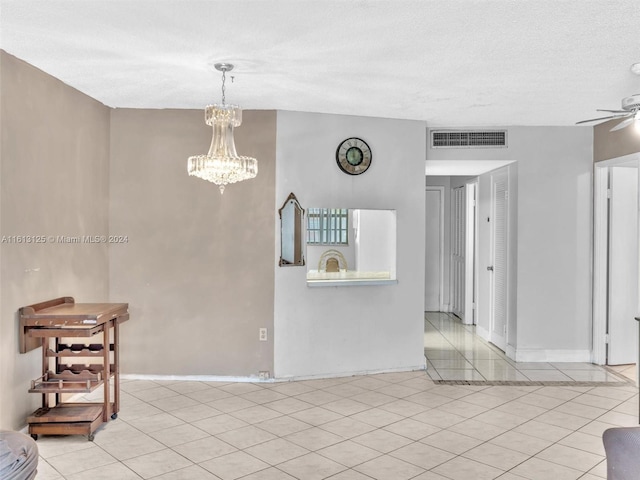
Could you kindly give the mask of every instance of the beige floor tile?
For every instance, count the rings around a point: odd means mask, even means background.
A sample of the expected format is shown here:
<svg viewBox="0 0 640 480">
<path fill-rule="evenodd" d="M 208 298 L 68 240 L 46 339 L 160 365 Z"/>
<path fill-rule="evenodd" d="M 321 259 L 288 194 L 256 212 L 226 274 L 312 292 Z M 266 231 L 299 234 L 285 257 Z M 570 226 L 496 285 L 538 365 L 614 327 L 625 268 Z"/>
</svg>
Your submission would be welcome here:
<svg viewBox="0 0 640 480">
<path fill-rule="evenodd" d="M 383 455 L 353 468 L 355 470 L 371 477 L 377 480 L 406 480 L 414 477 L 424 472 L 425 470 L 417 466 L 394 457 L 386 455 Z"/>
<path fill-rule="evenodd" d="M 379 428 L 398 422 L 404 419 L 404 417 L 387 411 L 380 408 L 372 408 L 370 409 L 351 416 L 355 420 L 361 421 L 370 425 Z"/>
<path fill-rule="evenodd" d="M 241 428 L 248 425 L 247 423 L 228 414 L 223 414 L 207 418 L 193 422 L 193 425 L 203 430 L 212 435 L 220 434 L 224 432 Z"/>
<path fill-rule="evenodd" d="M 373 449 L 350 440 L 346 440 L 346 441 L 335 444 L 317 451 L 317 453 L 347 467 L 353 467 L 373 459 L 380 456 L 380 452 Z"/>
<path fill-rule="evenodd" d="M 83 471 L 78 473 L 65 476 L 65 480 L 84 480 L 88 479 L 95 480 L 112 480 L 116 479 L 121 480 L 139 480 L 139 475 L 121 463 L 114 463 L 106 465 L 100 466 L 92 469 Z M 40 472 L 41 468 L 39 464 L 37 479 L 40 480 L 41 478 Z"/>
<path fill-rule="evenodd" d="M 476 405 L 465 401 L 467 397 L 462 400 L 455 400 L 437 407 L 437 410 L 443 411 L 461 416 L 467 418 L 471 418 L 481 414 L 489 410 L 487 407 Z"/>
<path fill-rule="evenodd" d="M 375 430 L 374 426 L 346 417 L 341 419 L 326 423 L 320 426 L 320 428 L 340 436 L 345 439 L 351 438 Z"/>
<path fill-rule="evenodd" d="M 636 387 L 631 387 L 630 389 L 626 389 L 622 387 L 616 388 L 596 387 L 590 390 L 589 389 L 589 394 L 622 401 L 626 401 L 639 393 Z"/>
<path fill-rule="evenodd" d="M 566 402 L 568 400 L 559 399 L 548 396 L 537 394 L 539 393 L 531 393 L 518 398 L 518 402 L 539 407 L 546 409 L 553 409 Z"/>
<path fill-rule="evenodd" d="M 261 389 L 244 394 L 240 396 L 240 397 L 253 402 L 257 404 L 262 404 L 271 402 L 287 398 L 284 394 L 269 389 L 261 388 Z"/>
<path fill-rule="evenodd" d="M 576 402 L 572 400 L 561 405 L 555 408 L 554 411 L 566 413 L 577 416 L 583 417 L 592 420 L 597 418 L 607 412 L 607 410 L 602 408 L 586 405 Z"/>
<path fill-rule="evenodd" d="M 529 455 L 518 452 L 504 447 L 489 443 L 484 443 L 462 454 L 462 456 L 497 468 L 504 471 L 510 470 L 512 468 L 528 459 Z"/>
<path fill-rule="evenodd" d="M 350 397 L 352 401 L 353 400 L 362 403 L 371 407 L 378 407 L 391 402 L 397 400 L 397 397 L 385 394 L 379 391 L 369 391 Z"/>
<path fill-rule="evenodd" d="M 313 453 L 308 454 L 281 464 L 277 467 L 281 470 L 299 479 L 312 480 L 321 480 L 329 477 L 346 469 L 346 467 L 323 456 Z"/>
<path fill-rule="evenodd" d="M 220 387 L 220 390 L 227 392 L 234 395 L 241 395 L 252 392 L 261 391 L 263 390 L 263 387 L 252 383 L 247 383 L 239 382 L 237 383 L 231 383 Z"/>
<path fill-rule="evenodd" d="M 295 398 L 286 398 L 284 399 L 278 400 L 264 404 L 264 406 L 271 409 L 286 415 L 311 408 L 313 407 L 313 405 L 302 401 Z"/>
<path fill-rule="evenodd" d="M 200 463 L 200 466 L 223 480 L 232 480 L 269 468 L 269 464 L 266 463 L 246 453 L 239 451 L 219 457 Z"/>
<path fill-rule="evenodd" d="M 465 417 L 440 410 L 435 409 L 431 409 L 420 414 L 413 416 L 412 419 L 441 428 L 447 428 L 465 421 L 467 420 Z"/>
<path fill-rule="evenodd" d="M 231 412 L 230 415 L 243 421 L 249 424 L 254 424 L 282 416 L 280 412 L 267 408 L 261 405 L 256 405 L 248 408 Z"/>
<path fill-rule="evenodd" d="M 452 399 L 448 397 L 441 395 L 432 393 L 432 391 L 425 392 L 420 392 L 416 394 L 406 397 L 404 400 L 415 403 L 422 406 L 430 408 L 435 408 L 446 403 L 449 403 Z"/>
<path fill-rule="evenodd" d="M 393 402 L 380 406 L 381 409 L 406 417 L 410 417 L 416 415 L 425 411 L 430 408 L 416 403 L 408 401 L 404 399 L 400 399 Z"/>
<path fill-rule="evenodd" d="M 128 468 L 132 470 L 145 479 L 157 476 L 190 466 L 193 463 L 170 449 L 163 450 L 132 458 L 123 462 Z"/>
<path fill-rule="evenodd" d="M 172 415 L 184 421 L 189 423 L 221 414 L 222 412 L 208 405 L 199 403 L 196 405 L 183 408 L 179 408 L 171 411 L 171 415 Z"/>
<path fill-rule="evenodd" d="M 415 441 L 422 439 L 439 431 L 440 431 L 440 428 L 432 425 L 409 418 L 408 418 L 386 426 L 382 429 L 397 434 Z"/>
<path fill-rule="evenodd" d="M 459 455 L 483 443 L 483 441 L 455 432 L 447 430 L 443 430 L 420 440 L 422 443 Z"/>
<path fill-rule="evenodd" d="M 351 381 L 347 383 L 343 383 L 325 388 L 323 389 L 327 392 L 337 395 L 341 397 L 350 397 L 370 391 L 369 389 L 366 389 L 353 384 Z"/>
<path fill-rule="evenodd" d="M 187 407 L 199 405 L 201 403 L 189 397 L 182 395 L 174 395 L 176 396 L 171 396 L 157 400 L 152 401 L 148 402 L 155 407 L 167 412 Z"/>
<path fill-rule="evenodd" d="M 333 412 L 344 416 L 348 416 L 367 410 L 371 408 L 371 406 L 354 400 L 350 398 L 343 398 L 338 400 L 324 404 L 322 407 Z"/>
<path fill-rule="evenodd" d="M 431 469 L 455 457 L 455 454 L 433 446 L 418 442 L 416 442 L 391 452 L 389 455 L 427 470 Z"/>
<path fill-rule="evenodd" d="M 250 474 L 242 478 L 242 480 L 298 480 L 293 477 L 282 471 L 274 467 L 272 467 Z"/>
<path fill-rule="evenodd" d="M 133 420 L 129 420 L 128 423 L 137 429 L 147 434 L 153 432 L 172 427 L 185 424 L 185 422 L 178 418 L 168 413 L 161 413 L 156 415 L 141 417 Z"/>
<path fill-rule="evenodd" d="M 352 438 L 353 441 L 383 453 L 388 453 L 409 444 L 413 442 L 412 440 L 385 430 L 377 429 L 359 436 Z"/>
<path fill-rule="evenodd" d="M 101 448 L 117 459 L 121 461 L 162 450 L 166 448 L 166 446 L 148 435 L 138 431 L 134 433 L 127 433 L 122 435 L 117 438 L 111 438 L 108 440 L 100 443 Z"/>
<path fill-rule="evenodd" d="M 576 480 L 582 475 L 581 471 L 572 469 L 561 465 L 537 458 L 531 458 L 516 467 L 509 473 L 521 476 L 527 479 L 532 480 L 552 479 L 555 480 Z"/>
<path fill-rule="evenodd" d="M 65 480 L 65 478 L 50 465 L 48 463 L 44 458 L 40 457 L 38 462 L 37 471 L 37 480 Z"/>
<path fill-rule="evenodd" d="M 552 425 L 535 420 L 531 420 L 513 429 L 513 431 L 545 440 L 549 440 L 555 442 L 571 434 L 573 430 L 566 428 Z"/>
<path fill-rule="evenodd" d="M 293 381 L 288 382 L 282 382 L 277 384 L 271 388 L 272 390 L 287 396 L 294 396 L 306 393 L 315 391 L 316 389 L 312 387 L 301 382 Z"/>
<path fill-rule="evenodd" d="M 280 437 L 311 428 L 311 425 L 291 417 L 287 416 L 280 416 L 254 425 L 258 427 Z"/>
<path fill-rule="evenodd" d="M 190 393 L 201 390 L 206 390 L 212 387 L 203 382 L 197 381 L 180 381 L 166 386 L 168 388 L 182 394 Z"/>
<path fill-rule="evenodd" d="M 536 393 L 540 395 L 547 396 L 558 399 L 568 401 L 580 395 L 580 393 L 566 388 L 553 386 L 546 386 L 536 390 Z"/>
<path fill-rule="evenodd" d="M 478 381 L 482 381 L 487 380 L 480 372 L 472 369 L 471 370 L 453 369 L 439 368 L 441 369 L 435 369 L 442 380 L 461 380 Z"/>
<path fill-rule="evenodd" d="M 495 411 L 506 413 L 517 416 L 524 419 L 530 420 L 546 412 L 548 409 L 546 408 L 522 402 L 520 399 L 508 402 L 495 408 Z"/>
<path fill-rule="evenodd" d="M 277 438 L 246 449 L 244 451 L 261 460 L 272 465 L 276 465 L 304 455 L 309 454 L 308 450 L 284 439 Z"/>
<path fill-rule="evenodd" d="M 575 432 L 559 441 L 559 444 L 571 447 L 605 457 L 605 452 L 602 437 L 600 436 L 591 435 L 580 432 Z"/>
<path fill-rule="evenodd" d="M 448 430 L 468 436 L 481 440 L 487 441 L 505 432 L 508 428 L 493 425 L 473 419 L 470 419 L 454 425 L 448 428 Z"/>
<path fill-rule="evenodd" d="M 411 480 L 451 480 L 443 476 L 431 471 L 428 471 L 424 473 L 415 477 Z"/>
<path fill-rule="evenodd" d="M 173 450 L 195 463 L 199 463 L 237 451 L 237 449 L 231 445 L 213 436 L 209 436 L 204 438 L 186 443 L 173 447 Z"/>
<path fill-rule="evenodd" d="M 129 393 L 137 398 L 146 402 L 150 402 L 166 398 L 173 396 L 181 395 L 175 391 L 165 387 L 157 386 L 157 387 L 141 390 Z"/>
<path fill-rule="evenodd" d="M 221 412 L 230 413 L 252 407 L 255 407 L 257 404 L 248 400 L 235 396 L 228 396 L 224 398 L 221 398 L 205 403 L 209 406 Z"/>
<path fill-rule="evenodd" d="M 276 436 L 266 431 L 252 425 L 244 427 L 238 429 L 229 431 L 216 435 L 219 439 L 234 446 L 239 449 L 244 449 L 260 443 L 262 443 L 276 438 Z"/>
<path fill-rule="evenodd" d="M 587 424 L 591 420 L 579 416 L 557 411 L 558 410 L 551 410 L 537 417 L 536 421 L 560 427 L 566 428 L 570 430 L 576 430 Z"/>
<path fill-rule="evenodd" d="M 317 406 L 321 406 L 328 403 L 339 400 L 344 397 L 333 394 L 323 390 L 318 390 L 316 391 L 308 392 L 296 396 L 297 399 L 311 404 Z"/>
<path fill-rule="evenodd" d="M 193 399 L 202 403 L 206 403 L 225 398 L 234 397 L 231 393 L 223 391 L 218 388 L 209 388 L 205 390 L 200 390 L 187 393 L 185 395 Z"/>
<path fill-rule="evenodd" d="M 185 424 L 150 433 L 149 436 L 169 447 L 173 447 L 185 443 L 204 438 L 209 436 L 208 433 L 190 424 Z"/>
<path fill-rule="evenodd" d="M 503 404 L 508 402 L 509 400 L 501 398 L 481 392 L 476 392 L 464 397 L 464 402 L 480 406 L 489 409 L 497 407 Z"/>
<path fill-rule="evenodd" d="M 405 398 L 407 397 L 428 389 L 427 385 L 423 384 L 423 379 L 418 382 L 414 380 L 410 380 L 407 384 L 389 384 L 377 389 L 376 392 L 377 392 L 396 398 Z"/>
<path fill-rule="evenodd" d="M 596 476 L 596 477 L 605 478 L 607 477 L 607 464 L 606 459 L 605 459 L 596 466 L 589 471 L 589 474 Z"/>
<path fill-rule="evenodd" d="M 88 441 L 86 436 L 82 435 L 50 436 L 48 435 L 40 435 L 37 442 L 39 456 L 46 459 L 74 451 L 80 452 L 86 449 L 94 448 L 98 442 L 93 443 Z M 105 427 L 109 426 L 108 423 L 96 433 L 96 439 L 105 436 Z M 133 428 L 124 423 L 119 422 L 130 430 L 128 432 L 136 432 Z"/>
<path fill-rule="evenodd" d="M 308 409 L 300 411 L 290 414 L 290 416 L 304 422 L 314 426 L 318 426 L 344 417 L 341 415 L 321 407 L 313 407 Z"/>
<path fill-rule="evenodd" d="M 219 480 L 219 478 L 197 465 L 193 465 L 188 467 L 177 470 L 155 477 L 154 480 Z M 119 479 L 119 477 L 111 477 L 112 480 Z"/>
<path fill-rule="evenodd" d="M 330 477 L 330 480 L 371 480 L 371 477 L 367 476 L 356 471 L 351 469 L 349 469 Z"/>
<path fill-rule="evenodd" d="M 535 457 L 578 470 L 587 471 L 599 464 L 603 460 L 603 456 L 591 453 L 571 447 L 559 444 L 555 444 L 540 452 Z"/>
<path fill-rule="evenodd" d="M 512 430 L 504 433 L 490 440 L 490 443 L 496 445 L 513 450 L 531 456 L 536 454 L 546 448 L 554 442 L 551 440 L 547 440 L 524 434 Z"/>
<path fill-rule="evenodd" d="M 163 413 L 162 410 L 140 400 L 137 401 L 140 402 L 130 406 L 124 407 L 123 405 L 118 415 L 118 419 L 123 420 L 129 422 L 141 418 L 155 415 Z"/>
<path fill-rule="evenodd" d="M 617 426 L 626 427 L 638 426 L 638 415 L 630 415 L 613 411 L 611 411 L 604 414 L 596 419 L 601 422 L 612 424 Z"/>
<path fill-rule="evenodd" d="M 504 473 L 502 470 L 468 459 L 461 457 L 457 457 L 434 468 L 433 472 L 440 474 L 453 480 L 467 480 L 471 479 L 478 480 L 488 480 L 493 479 Z M 554 477 L 547 477 L 550 479 Z"/>
<path fill-rule="evenodd" d="M 312 427 L 312 428 L 305 430 L 286 436 L 285 439 L 290 441 L 311 451 L 318 450 L 343 441 L 346 440 L 341 436 L 330 432 L 317 427 Z"/>
</svg>

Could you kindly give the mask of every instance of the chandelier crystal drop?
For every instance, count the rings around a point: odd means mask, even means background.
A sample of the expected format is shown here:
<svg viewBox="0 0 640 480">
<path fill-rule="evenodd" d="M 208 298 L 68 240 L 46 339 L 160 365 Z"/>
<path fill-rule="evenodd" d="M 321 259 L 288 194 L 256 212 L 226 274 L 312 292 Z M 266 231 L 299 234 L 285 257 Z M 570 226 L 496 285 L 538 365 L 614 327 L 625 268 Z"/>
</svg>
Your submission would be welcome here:
<svg viewBox="0 0 640 480">
<path fill-rule="evenodd" d="M 253 157 L 239 156 L 236 151 L 233 133 L 235 128 L 242 124 L 242 109 L 236 105 L 226 105 L 225 100 L 225 73 L 233 69 L 233 64 L 215 64 L 216 69 L 222 72 L 222 103 L 210 105 L 205 108 L 205 123 L 213 128 L 213 134 L 211 144 L 207 154 L 188 157 L 188 174 L 211 182 L 219 186 L 221 195 L 227 185 L 256 177 L 258 170 L 257 160 Z"/>
</svg>

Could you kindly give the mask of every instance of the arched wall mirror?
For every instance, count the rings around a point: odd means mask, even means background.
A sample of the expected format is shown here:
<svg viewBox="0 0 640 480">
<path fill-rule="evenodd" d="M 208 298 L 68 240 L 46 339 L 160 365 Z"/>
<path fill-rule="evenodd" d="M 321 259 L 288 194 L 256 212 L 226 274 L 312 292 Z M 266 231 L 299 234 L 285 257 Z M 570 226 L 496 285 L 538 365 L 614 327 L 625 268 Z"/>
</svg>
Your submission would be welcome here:
<svg viewBox="0 0 640 480">
<path fill-rule="evenodd" d="M 303 230 L 304 210 L 293 193 L 290 193 L 283 205 L 279 210 L 279 214 L 281 222 L 281 255 L 279 263 L 280 266 L 304 266 L 304 247 Z"/>
</svg>

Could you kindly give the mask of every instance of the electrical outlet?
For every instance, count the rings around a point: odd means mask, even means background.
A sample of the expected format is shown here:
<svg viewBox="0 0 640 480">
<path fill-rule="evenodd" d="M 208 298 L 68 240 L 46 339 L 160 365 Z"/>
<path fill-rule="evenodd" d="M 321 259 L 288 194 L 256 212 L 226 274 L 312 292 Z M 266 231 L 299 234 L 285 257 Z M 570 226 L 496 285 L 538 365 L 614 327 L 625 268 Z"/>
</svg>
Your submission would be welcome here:
<svg viewBox="0 0 640 480">
<path fill-rule="evenodd" d="M 260 370 L 259 375 L 260 380 L 268 380 L 270 377 L 270 372 L 268 371 L 261 371 Z"/>
<path fill-rule="evenodd" d="M 268 340 L 267 329 L 268 328 L 259 328 L 259 340 L 262 341 L 266 341 Z"/>
</svg>

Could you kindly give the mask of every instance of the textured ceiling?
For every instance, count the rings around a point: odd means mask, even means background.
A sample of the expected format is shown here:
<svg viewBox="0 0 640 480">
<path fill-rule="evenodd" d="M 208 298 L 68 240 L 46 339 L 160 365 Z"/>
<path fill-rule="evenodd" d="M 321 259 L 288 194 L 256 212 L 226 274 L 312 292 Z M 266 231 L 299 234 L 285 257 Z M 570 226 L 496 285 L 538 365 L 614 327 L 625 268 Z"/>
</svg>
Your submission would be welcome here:
<svg viewBox="0 0 640 480">
<path fill-rule="evenodd" d="M 426 120 L 431 126 L 572 125 L 579 120 L 600 116 L 595 108 L 619 109 L 621 98 L 640 92 L 640 77 L 630 73 L 630 65 L 640 61 L 640 0 L 222 0 L 43 0 L 0 0 L 0 47 L 111 107 L 202 109 L 206 104 L 220 101 L 221 76 L 212 66 L 217 62 L 235 63 L 234 82 L 227 82 L 227 101 L 249 109 L 275 109 Z"/>
</svg>

